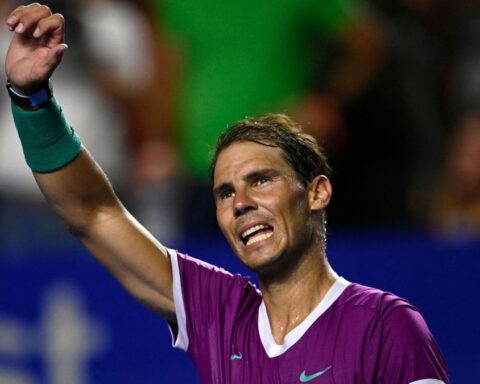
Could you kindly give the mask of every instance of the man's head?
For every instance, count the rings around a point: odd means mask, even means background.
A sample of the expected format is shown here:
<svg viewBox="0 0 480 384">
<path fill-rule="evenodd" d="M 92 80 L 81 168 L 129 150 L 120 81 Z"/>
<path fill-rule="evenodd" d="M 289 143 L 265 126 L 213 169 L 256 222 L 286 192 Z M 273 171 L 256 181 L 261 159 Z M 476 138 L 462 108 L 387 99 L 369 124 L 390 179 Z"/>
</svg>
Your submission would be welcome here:
<svg viewBox="0 0 480 384">
<path fill-rule="evenodd" d="M 257 118 L 244 120 L 234 124 L 219 138 L 213 157 L 211 171 L 219 225 L 230 244 L 241 260 L 248 266 L 260 273 L 269 273 L 275 271 L 288 269 L 287 264 L 295 263 L 301 255 L 308 253 L 318 253 L 319 248 L 324 252 L 325 240 L 325 218 L 324 209 L 328 204 L 331 194 L 331 186 L 325 174 L 329 174 L 329 167 L 325 157 L 314 138 L 302 132 L 300 126 L 284 115 L 269 114 Z"/>
</svg>

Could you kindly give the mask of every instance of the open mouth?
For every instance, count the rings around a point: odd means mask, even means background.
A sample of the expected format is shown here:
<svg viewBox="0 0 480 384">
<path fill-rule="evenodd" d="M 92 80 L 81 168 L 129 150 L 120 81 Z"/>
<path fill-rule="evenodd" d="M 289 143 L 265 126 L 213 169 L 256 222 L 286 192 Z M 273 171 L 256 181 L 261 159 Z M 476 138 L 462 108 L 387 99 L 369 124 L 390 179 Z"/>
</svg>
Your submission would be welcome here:
<svg viewBox="0 0 480 384">
<path fill-rule="evenodd" d="M 263 224 L 259 224 L 261 225 L 256 225 L 248 229 L 241 233 L 240 237 L 244 245 L 247 246 L 261 241 L 270 238 L 273 234 L 273 227 Z"/>
</svg>

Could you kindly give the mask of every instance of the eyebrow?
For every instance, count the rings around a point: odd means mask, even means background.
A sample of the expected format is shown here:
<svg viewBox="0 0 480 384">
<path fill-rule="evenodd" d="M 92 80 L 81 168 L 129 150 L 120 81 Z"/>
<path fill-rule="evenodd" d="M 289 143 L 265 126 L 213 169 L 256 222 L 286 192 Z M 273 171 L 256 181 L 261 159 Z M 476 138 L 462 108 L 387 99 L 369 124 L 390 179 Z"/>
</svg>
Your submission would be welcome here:
<svg viewBox="0 0 480 384">
<path fill-rule="evenodd" d="M 258 179 L 258 178 L 267 176 L 268 177 L 273 177 L 278 175 L 279 173 L 278 171 L 271 168 L 263 168 L 265 169 L 261 169 L 255 170 L 247 174 L 243 177 L 243 180 L 247 181 L 252 181 Z"/>
<path fill-rule="evenodd" d="M 263 169 L 257 169 L 252 171 L 248 173 L 244 176 L 242 178 L 243 181 L 250 182 L 255 180 L 261 177 L 273 177 L 278 175 L 279 173 L 278 171 L 271 168 L 265 168 Z M 220 196 L 223 192 L 234 189 L 232 182 L 226 182 L 221 184 L 217 187 L 213 189 L 213 194 L 216 196 Z"/>
<path fill-rule="evenodd" d="M 213 189 L 213 193 L 215 197 L 219 197 L 220 196 L 225 192 L 229 190 L 233 190 L 233 184 L 231 183 L 222 183 L 221 185 Z"/>
</svg>

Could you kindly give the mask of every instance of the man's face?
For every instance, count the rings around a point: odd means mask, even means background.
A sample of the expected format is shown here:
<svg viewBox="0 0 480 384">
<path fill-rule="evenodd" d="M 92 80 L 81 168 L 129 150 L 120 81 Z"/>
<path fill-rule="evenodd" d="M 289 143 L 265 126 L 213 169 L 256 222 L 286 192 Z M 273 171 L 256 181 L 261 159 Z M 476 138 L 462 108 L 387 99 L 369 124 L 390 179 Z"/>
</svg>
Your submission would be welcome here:
<svg viewBox="0 0 480 384">
<path fill-rule="evenodd" d="M 291 166 L 283 159 L 281 149 L 262 145 L 253 142 L 241 141 L 232 144 L 221 152 L 217 160 L 214 176 L 214 193 L 217 219 L 221 230 L 240 260 L 247 266 L 259 273 L 271 273 L 302 254 L 310 243 L 313 231 L 308 191 L 300 182 Z"/>
</svg>

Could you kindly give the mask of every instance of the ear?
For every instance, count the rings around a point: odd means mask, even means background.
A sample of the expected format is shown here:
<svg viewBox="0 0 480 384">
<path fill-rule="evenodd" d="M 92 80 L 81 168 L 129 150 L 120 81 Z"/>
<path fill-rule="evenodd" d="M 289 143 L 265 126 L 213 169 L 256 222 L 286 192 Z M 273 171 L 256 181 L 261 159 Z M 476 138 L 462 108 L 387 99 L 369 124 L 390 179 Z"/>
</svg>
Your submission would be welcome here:
<svg viewBox="0 0 480 384">
<path fill-rule="evenodd" d="M 308 187 L 308 196 L 309 200 L 310 208 L 313 211 L 324 209 L 329 203 L 332 193 L 332 187 L 330 182 L 328 178 L 323 175 L 319 175 L 314 178 L 310 183 Z"/>
</svg>

